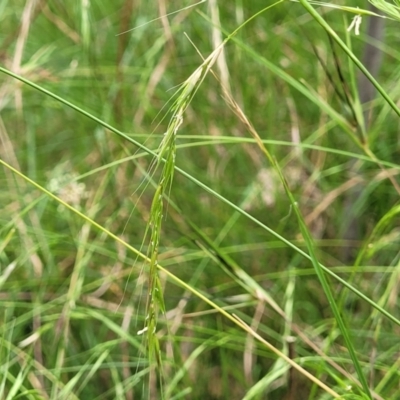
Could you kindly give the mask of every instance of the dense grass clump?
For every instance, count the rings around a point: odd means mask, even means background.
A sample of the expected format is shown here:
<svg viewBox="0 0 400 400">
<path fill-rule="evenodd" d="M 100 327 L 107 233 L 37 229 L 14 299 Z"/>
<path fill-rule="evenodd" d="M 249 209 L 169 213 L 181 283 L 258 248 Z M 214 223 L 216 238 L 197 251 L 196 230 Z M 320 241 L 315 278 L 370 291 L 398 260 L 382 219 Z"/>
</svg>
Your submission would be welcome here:
<svg viewBox="0 0 400 400">
<path fill-rule="evenodd" d="M 399 377 L 399 195 L 399 55 L 394 46 L 400 21 L 399 8 L 394 4 L 373 0 L 375 8 L 365 9 L 365 4 L 338 5 L 310 2 L 220 2 L 212 0 L 197 3 L 156 1 L 70 2 L 28 0 L 24 3 L 1 2 L 0 63 L 0 312 L 0 399 L 289 399 L 400 399 Z M 366 26 L 377 22 L 379 36 Z"/>
</svg>

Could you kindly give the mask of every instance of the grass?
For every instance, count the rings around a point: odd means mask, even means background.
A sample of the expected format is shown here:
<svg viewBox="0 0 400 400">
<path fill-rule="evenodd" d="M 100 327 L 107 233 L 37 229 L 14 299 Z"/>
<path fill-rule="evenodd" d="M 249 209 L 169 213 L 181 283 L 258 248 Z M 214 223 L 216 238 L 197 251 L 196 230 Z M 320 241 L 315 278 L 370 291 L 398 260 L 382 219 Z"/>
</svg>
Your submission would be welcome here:
<svg viewBox="0 0 400 400">
<path fill-rule="evenodd" d="M 333 8 L 323 3 L 277 1 L 270 4 L 207 1 L 199 4 L 131 1 L 62 3 L 29 1 L 16 6 L 4 1 L 0 7 L 3 29 L 0 35 L 0 165 L 0 274 L 1 330 L 0 397 L 6 399 L 201 399 L 393 399 L 399 397 L 398 338 L 400 322 L 398 303 L 399 267 L 398 101 L 398 54 L 392 50 L 398 28 L 397 9 L 392 3 L 373 2 L 387 17 L 384 41 L 377 43 L 385 58 L 378 76 L 369 76 L 378 94 L 370 104 L 359 103 L 358 70 L 366 72 L 361 55 L 367 39 L 364 24 L 370 13 L 361 3 Z M 363 16 L 360 37 L 346 30 L 356 13 Z M 357 235 L 347 239 L 348 223 L 357 224 Z M 371 124 L 364 120 L 366 107 L 372 111 Z"/>
</svg>

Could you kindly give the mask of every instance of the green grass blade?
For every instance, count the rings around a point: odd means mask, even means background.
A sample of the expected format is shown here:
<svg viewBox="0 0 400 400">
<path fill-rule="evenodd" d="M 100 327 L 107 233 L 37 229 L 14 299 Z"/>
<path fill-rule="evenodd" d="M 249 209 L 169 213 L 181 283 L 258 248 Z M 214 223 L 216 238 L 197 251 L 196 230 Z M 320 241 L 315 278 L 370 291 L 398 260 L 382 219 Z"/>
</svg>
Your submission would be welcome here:
<svg viewBox="0 0 400 400">
<path fill-rule="evenodd" d="M 314 248 L 314 244 L 297 203 L 294 198 L 286 182 L 278 165 L 276 163 L 276 168 L 280 175 L 281 179 L 296 215 L 303 237 L 306 243 L 310 258 L 330 306 L 345 342 L 348 351 L 361 384 L 365 393 L 372 400 L 372 396 L 363 371 L 357 356 L 352 340 L 350 336 L 350 332 L 343 319 L 341 313 L 335 300 L 331 289 L 324 272 L 317 258 Z"/>
</svg>

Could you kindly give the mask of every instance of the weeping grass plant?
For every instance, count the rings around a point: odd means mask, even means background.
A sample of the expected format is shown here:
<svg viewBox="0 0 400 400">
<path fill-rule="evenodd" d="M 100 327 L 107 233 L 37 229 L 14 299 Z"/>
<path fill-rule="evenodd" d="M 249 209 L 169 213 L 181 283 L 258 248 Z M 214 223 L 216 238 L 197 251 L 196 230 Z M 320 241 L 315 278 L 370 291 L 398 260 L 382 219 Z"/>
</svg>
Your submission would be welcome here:
<svg viewBox="0 0 400 400">
<path fill-rule="evenodd" d="M 128 134 L 116 128 L 119 115 L 123 114 L 124 81 L 134 53 L 125 35 L 120 35 L 117 72 L 110 90 L 102 88 L 94 34 L 90 27 L 96 13 L 85 0 L 79 8 L 58 9 L 51 1 L 41 9 L 29 0 L 22 11 L 22 24 L 18 34 L 2 41 L 15 41 L 13 64 L 0 70 L 9 80 L 3 82 L 1 102 L 15 105 L 15 115 L 8 110 L 0 127 L 3 149 L 0 153 L 4 187 L 0 253 L 2 266 L 0 284 L 4 312 L 2 319 L 0 397 L 7 399 L 152 398 L 296 398 L 323 399 L 327 398 L 368 399 L 397 398 L 398 363 L 393 363 L 399 319 L 398 306 L 392 303 L 398 280 L 398 254 L 389 259 L 380 252 L 397 242 L 396 229 L 390 230 L 399 214 L 397 176 L 400 166 L 366 128 L 357 94 L 356 67 L 362 71 L 380 92 L 378 121 L 400 116 L 393 93 L 371 76 L 355 54 L 349 32 L 343 41 L 337 31 L 339 24 L 328 22 L 323 12 L 312 5 L 331 6 L 301 0 L 295 11 L 309 22 L 313 18 L 343 51 L 351 89 L 347 96 L 355 123 L 322 90 L 283 67 L 288 62 L 272 52 L 267 56 L 249 37 L 259 37 L 259 20 L 280 21 L 282 7 L 293 7 L 281 1 L 248 13 L 240 2 L 235 2 L 236 27 L 223 21 L 229 10 L 215 1 L 194 13 L 196 22 L 211 29 L 213 41 L 209 57 L 201 58 L 201 37 L 192 32 L 185 51 L 194 53 L 196 58 L 174 96 L 164 135 Z M 291 161 L 299 172 L 311 171 L 306 183 L 319 190 L 328 182 L 327 195 L 319 200 L 328 214 L 332 199 L 341 189 L 329 177 L 343 171 L 349 158 L 376 168 L 363 200 L 385 179 L 390 200 L 380 202 L 380 218 L 374 220 L 353 264 L 343 271 L 334 249 L 323 251 L 324 237 L 315 241 L 309 211 L 286 168 Z M 57 33 L 84 49 L 86 64 L 92 65 L 90 86 L 107 99 L 105 109 L 89 113 L 90 105 L 77 105 L 79 86 L 71 97 L 70 86 L 55 85 L 50 91 L 45 68 L 34 74 L 42 56 L 48 63 L 53 49 L 44 47 L 35 53 L 26 39 L 35 17 L 48 19 Z M 89 133 L 91 152 L 84 158 L 85 146 L 78 148 L 78 156 L 69 162 L 87 169 L 81 174 L 66 174 L 57 187 L 44 182 L 40 151 L 50 157 L 56 145 L 35 131 L 35 114 L 22 100 L 33 92 L 57 114 L 62 106 L 74 112 L 61 114 L 65 120 L 83 118 L 82 127 Z M 165 3 L 158 2 L 165 35 L 152 41 L 139 74 L 144 93 L 152 98 L 157 85 L 172 86 L 161 79 L 172 59 L 172 38 L 183 19 L 190 15 L 185 6 L 171 27 L 165 17 Z M 301 141 L 269 137 L 255 127 L 263 122 L 248 90 L 262 102 L 261 95 L 270 96 L 266 114 L 278 122 L 283 109 L 276 101 L 286 96 L 293 125 L 318 123 L 313 133 Z M 244 69 L 253 65 L 268 73 L 270 95 L 245 81 L 253 76 L 235 72 L 235 63 Z M 22 144 L 5 130 L 22 117 L 26 117 L 26 160 L 19 160 Z M 134 121 L 138 126 L 155 116 L 159 119 L 160 107 L 151 108 L 149 99 L 140 99 Z M 265 220 L 265 206 L 259 214 L 253 204 L 263 190 L 280 194 Z M 386 264 L 372 269 L 381 285 L 364 286 L 369 261 L 375 259 Z M 146 267 L 147 292 L 145 310 L 141 310 L 139 268 L 142 262 Z M 336 158 L 329 168 L 312 172 L 310 151 L 317 153 L 317 167 L 329 154 Z M 224 135 L 199 133 L 206 128 L 212 131 L 228 113 L 229 127 Z M 220 160 L 237 158 L 239 164 L 225 167 L 221 186 L 215 170 Z M 78 83 L 76 63 L 71 62 L 70 67 L 58 76 Z M 373 4 L 396 20 L 397 6 L 384 2 Z M 260 191 L 257 170 L 265 172 L 274 183 Z M 354 7 L 336 6 L 336 13 L 374 14 Z M 145 188 L 133 202 L 135 209 L 126 213 L 126 199 L 135 196 L 144 181 Z M 374 343 L 371 358 L 365 357 L 365 340 L 360 335 Z M 48 114 L 45 104 L 38 104 L 47 119 L 68 136 Z M 311 110 L 292 111 L 295 103 L 314 105 Z M 132 35 L 133 46 L 140 46 L 142 36 L 137 29 Z M 31 59 L 23 69 L 22 55 L 25 44 Z M 5 2 L 0 11 L 11 18 L 13 11 Z M 265 253 L 269 253 L 268 270 L 259 263 Z M 309 63 L 309 56 L 299 45 L 297 54 Z M 127 1 L 121 5 L 122 16 L 132 11 Z M 201 97 L 209 81 L 215 82 L 207 97 Z M 127 31 L 129 21 L 122 17 L 119 31 Z M 228 145 L 235 145 L 235 153 L 226 158 Z M 232 84 L 240 85 L 244 82 L 241 98 Z M 177 305 L 169 294 L 181 291 Z M 260 232 L 273 240 L 257 242 Z M 196 120 L 195 134 L 184 135 Z M 199 174 L 206 159 L 208 173 Z M 226 133 L 239 127 L 236 138 Z M 120 181 L 129 182 L 128 194 Z M 208 102 L 219 105 L 216 114 Z M 350 150 L 334 147 L 343 142 Z M 195 266 L 188 273 L 181 265 Z M 163 56 L 155 62 L 164 45 Z M 80 24 L 72 24 L 78 14 Z M 334 205 L 339 216 L 341 205 Z M 112 17 L 114 4 L 108 11 Z"/>
<path fill-rule="evenodd" d="M 148 226 L 151 232 L 150 237 L 149 252 L 148 256 L 150 260 L 148 290 L 146 312 L 146 325 L 140 333 L 147 333 L 147 339 L 150 364 L 154 355 L 160 370 L 162 366 L 162 358 L 156 333 L 158 313 L 160 309 L 165 315 L 165 306 L 163 298 L 162 287 L 158 275 L 158 257 L 161 233 L 162 222 L 164 217 L 164 204 L 165 198 L 169 193 L 173 180 L 175 166 L 176 148 L 176 136 L 181 125 L 184 119 L 184 113 L 191 101 L 197 89 L 212 65 L 212 60 L 216 58 L 213 55 L 183 83 L 178 93 L 176 100 L 171 108 L 172 116 L 158 150 L 157 157 L 155 161 L 155 168 L 163 164 L 161 176 L 156 189 L 152 202 L 150 213 L 150 218 Z"/>
</svg>

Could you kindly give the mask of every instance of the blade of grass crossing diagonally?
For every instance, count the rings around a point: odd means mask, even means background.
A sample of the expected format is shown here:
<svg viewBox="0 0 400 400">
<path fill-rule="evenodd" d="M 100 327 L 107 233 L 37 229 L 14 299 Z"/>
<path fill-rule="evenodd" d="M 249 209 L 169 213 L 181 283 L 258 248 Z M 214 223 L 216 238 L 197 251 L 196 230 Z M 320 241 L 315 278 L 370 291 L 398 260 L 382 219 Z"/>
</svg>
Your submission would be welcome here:
<svg viewBox="0 0 400 400">
<path fill-rule="evenodd" d="M 187 284 L 161 265 L 157 264 L 157 269 L 163 272 L 173 281 L 180 286 L 188 290 L 234 323 L 242 329 L 246 330 L 278 356 L 282 358 L 308 378 L 334 397 L 339 398 L 338 394 L 308 372 L 299 365 L 277 349 L 241 321 L 230 314 L 225 310 L 191 286 Z M 79 216 L 133 252 L 148 263 L 152 262 L 148 257 L 108 230 L 88 217 L 47 190 L 0 159 L 0 164 L 6 167 L 29 183 Z M 88 310 L 91 315 L 96 315 L 98 319 L 104 320 L 104 316 L 97 312 Z M 158 342 L 153 342 L 154 346 L 157 346 Z M 115 329 L 121 329 L 117 325 Z M 127 334 L 121 330 L 123 335 Z M 106 323 L 111 324 L 111 320 Z"/>
<path fill-rule="evenodd" d="M 311 260 L 310 256 L 290 241 L 280 235 L 247 212 L 230 201 L 179 167 L 175 166 L 175 170 L 201 188 L 206 191 L 244 216 L 269 233 L 283 243 L 294 250 L 305 258 Z M 157 153 L 148 148 L 127 135 L 98 118 L 49 91 L 1 67 L 0 71 L 4 72 L 29 85 L 81 113 L 124 139 L 140 148 L 150 155 L 157 157 Z M 327 273 L 362 299 L 380 312 L 400 327 L 400 320 L 388 312 L 343 279 L 320 263 L 321 268 Z M 54 199 L 64 206 L 68 208 L 86 221 L 90 221 L 87 216 L 69 205 L 47 190 L 20 172 L 4 161 L 0 159 L 0 164 L 7 168 L 24 179 L 33 186 L 34 186 L 48 196 Z M 91 221 L 92 224 L 123 245 L 128 247 L 133 252 L 143 258 L 142 254 L 132 247 L 94 221 Z"/>
<path fill-rule="evenodd" d="M 50 91 L 0 66 L 0 71 L 24 83 L 69 107 L 97 123 L 132 144 L 138 147 L 148 154 L 153 156 L 158 159 L 158 154 L 141 143 L 97 117 Z M 286 245 L 294 250 L 305 258 L 311 260 L 310 256 L 290 241 L 286 239 L 264 224 L 250 214 L 227 199 L 179 167 L 175 166 L 175 171 L 178 172 L 196 185 L 212 195 L 216 198 L 229 206 L 256 224 Z M 334 278 L 362 299 L 375 308 L 396 324 L 400 326 L 400 320 L 385 310 L 346 281 L 321 264 L 321 268 L 328 274 Z M 24 179 L 29 183 L 37 188 L 48 196 L 51 197 L 79 215 L 85 220 L 88 220 L 86 216 L 64 202 L 13 167 L 0 159 L 0 163 L 7 168 Z M 121 244 L 126 245 L 118 236 L 114 235 L 106 229 L 105 232 L 116 240 L 121 242 Z M 104 230 L 102 226 L 93 221 L 92 223 L 99 229 Z M 128 245 L 130 249 L 136 253 L 140 253 L 135 249 Z"/>
<path fill-rule="evenodd" d="M 100 225 L 89 219 L 90 218 L 81 213 L 77 210 L 65 203 L 42 187 L 16 171 L 12 167 L 8 166 L 12 170 L 29 182 L 41 190 L 46 193 L 51 197 L 82 217 L 83 218 L 114 239 L 118 241 L 125 246 L 136 253 L 142 258 L 146 260 L 150 263 L 150 260 L 144 255 L 115 235 L 110 232 Z M 183 282 L 181 280 L 159 265 L 157 265 L 157 268 L 163 271 L 178 284 L 182 285 L 192 292 L 197 296 L 215 308 L 224 315 L 228 318 L 232 320 L 231 315 L 226 312 L 211 301 L 202 295 L 194 289 Z M 4 165 L 4 161 L 0 160 L 0 163 Z M 157 343 L 154 343 L 154 346 L 157 346 Z M 233 319 L 236 324 L 237 320 Z M 296 364 L 296 368 L 298 367 Z"/>
</svg>

